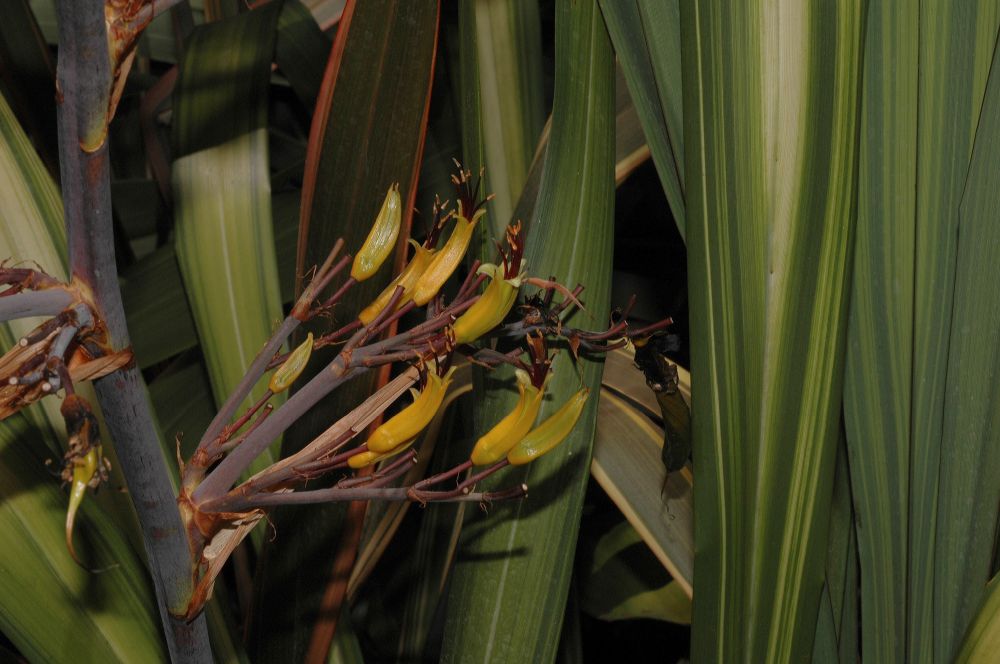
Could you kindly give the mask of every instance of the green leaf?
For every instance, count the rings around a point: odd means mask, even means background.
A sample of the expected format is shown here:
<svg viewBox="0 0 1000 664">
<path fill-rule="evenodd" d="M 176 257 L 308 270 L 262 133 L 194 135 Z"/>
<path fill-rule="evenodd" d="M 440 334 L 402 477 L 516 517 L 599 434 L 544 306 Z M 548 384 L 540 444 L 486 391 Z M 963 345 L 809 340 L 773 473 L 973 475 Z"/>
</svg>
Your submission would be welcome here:
<svg viewBox="0 0 1000 664">
<path fill-rule="evenodd" d="M 994 577 L 986 587 L 982 600 L 974 619 L 970 624 L 954 660 L 955 664 L 987 664 L 995 660 L 996 654 L 1000 649 L 1000 577 Z"/>
<path fill-rule="evenodd" d="M 491 261 L 495 253 L 494 239 L 503 237 L 506 225 L 513 221 L 514 209 L 526 181 L 545 118 L 542 79 L 541 32 L 538 4 L 531 0 L 474 0 L 458 4 L 460 44 L 459 55 L 462 138 L 465 165 L 474 171 L 485 166 L 485 190 L 496 196 L 487 206 L 487 223 L 481 224 L 481 258 Z"/>
<path fill-rule="evenodd" d="M 198 28 L 188 40 L 175 95 L 173 184 L 176 232 L 175 248 L 207 364 L 216 404 L 221 404 L 238 382 L 282 315 L 271 215 L 271 201 L 267 162 L 267 91 L 280 4 L 273 4 L 228 20 Z M 253 473 L 271 461 L 266 453 L 250 467 Z M 262 382 L 246 402 L 259 397 L 267 387 Z"/>
<path fill-rule="evenodd" d="M 859 633 L 858 548 L 856 532 L 857 527 L 851 502 L 851 484 L 848 469 L 846 443 L 842 434 L 838 445 L 833 497 L 831 507 L 825 581 L 821 598 L 812 660 L 818 664 L 829 663 L 853 664 L 859 660 Z"/>
<path fill-rule="evenodd" d="M 544 418 L 580 387 L 580 376 L 593 394 L 573 433 L 559 448 L 520 472 L 505 473 L 485 486 L 510 485 L 524 479 L 531 488 L 531 497 L 513 504 L 496 506 L 493 512 L 464 525 L 462 545 L 449 594 L 442 661 L 549 662 L 554 658 L 559 639 L 592 442 L 601 364 L 584 360 L 575 369 L 566 353 L 556 359 L 549 392 L 554 398 L 542 408 Z M 614 69 L 610 44 L 595 2 L 556 2 L 556 79 L 551 136 L 540 191 L 527 240 L 527 263 L 534 274 L 554 275 L 567 284 L 586 283 L 584 298 L 589 313 L 575 316 L 573 324 L 603 326 L 609 311 L 610 272 L 614 185 Z M 482 423 L 488 427 L 513 406 L 513 393 L 485 405 Z"/>
<path fill-rule="evenodd" d="M 858 203 L 858 224 L 844 409 L 855 504 L 858 508 L 863 659 L 878 661 L 947 661 L 969 618 L 988 573 L 989 544 L 967 540 L 967 511 L 974 500 L 989 504 L 990 489 L 977 487 L 976 477 L 963 474 L 976 462 L 976 409 L 984 408 L 985 393 L 976 393 L 968 411 L 953 410 L 958 392 L 984 388 L 984 377 L 961 378 L 953 361 L 962 354 L 965 369 L 988 367 L 990 361 L 970 344 L 963 329 L 978 317 L 958 317 L 957 275 L 971 267 L 956 263 L 960 240 L 989 241 L 985 230 L 964 229 L 965 214 L 981 214 L 970 209 L 960 214 L 963 193 L 971 184 L 970 160 L 980 118 L 987 119 L 983 99 L 1000 18 L 996 3 L 926 4 L 914 13 L 895 3 L 872 4 L 869 15 L 865 64 Z M 980 496 L 958 506 L 948 494 L 955 481 Z M 981 523 L 996 524 L 996 499 Z M 972 587 L 962 577 L 967 570 L 980 578 Z M 962 438 L 957 418 L 969 418 Z M 988 276 L 980 272 L 975 278 L 986 284 Z"/>
<path fill-rule="evenodd" d="M 198 345 L 198 338 L 190 305 L 187 298 L 173 245 L 165 245 L 132 265 L 123 274 L 122 297 L 137 363 L 141 369 L 156 364 Z"/>
<path fill-rule="evenodd" d="M 945 487 L 939 487 L 942 463 L 952 453 L 963 457 L 971 451 L 942 435 L 951 386 L 950 349 L 953 324 L 963 319 L 942 314 L 956 307 L 956 246 L 960 229 L 959 206 L 969 173 L 970 158 L 1000 20 L 1000 7 L 990 2 L 971 2 L 965 8 L 955 5 L 921 8 L 917 118 L 917 153 L 918 175 L 913 290 L 913 392 L 910 407 L 911 428 L 910 543 L 910 613 L 908 654 L 916 661 L 933 653 L 934 661 L 946 661 L 953 653 L 965 625 L 958 622 L 961 603 L 966 601 L 960 590 L 961 561 L 942 560 L 937 546 L 948 525 L 940 521 L 955 514 L 942 512 Z M 971 549 L 973 569 L 983 553 Z"/>
<path fill-rule="evenodd" d="M 348 253 L 360 248 L 391 184 L 398 181 L 405 211 L 397 256 L 401 257 L 410 223 L 428 113 L 438 22 L 439 4 L 433 0 L 399 0 L 385 3 L 351 2 L 340 24 L 318 100 L 306 162 L 296 275 L 305 275 L 311 266 L 321 263 L 338 237 L 344 237 Z M 331 551 L 338 548 L 344 513 L 343 504 L 274 510 L 273 519 L 278 533 L 289 533 L 264 547 L 268 564 L 262 567 L 249 636 L 249 649 L 257 659 L 302 659 L 318 623 L 337 619 L 319 608 L 331 577 Z M 284 455 L 298 450 L 339 417 L 372 393 L 378 375 L 373 371 L 341 387 L 297 421 L 285 435 Z M 345 324 L 383 288 L 393 267 L 386 264 L 376 276 L 356 286 L 337 307 L 334 325 Z M 316 351 L 304 379 L 329 363 L 338 350 Z M 304 327 L 317 332 L 329 331 L 329 319 Z M 284 609 L 291 600 L 298 608 L 293 613 Z"/>
<path fill-rule="evenodd" d="M 63 534 L 67 497 L 47 471 L 44 462 L 50 455 L 42 432 L 30 424 L 25 416 L 17 414 L 0 423 L 0 529 L 8 536 L 0 554 L 0 629 L 31 661 L 58 662 L 102 662 L 167 661 L 167 654 L 160 636 L 156 603 L 144 564 L 117 526 L 90 500 L 83 501 L 75 532 L 77 550 L 86 563 L 96 568 L 113 567 L 97 575 L 80 568 L 68 555 Z"/>
<path fill-rule="evenodd" d="M 683 624 L 691 624 L 691 599 L 681 585 L 673 581 L 649 550 L 633 527 L 627 522 L 621 522 L 603 535 L 595 542 L 590 552 L 585 546 L 578 554 L 591 561 L 580 581 L 582 610 L 595 617 L 610 621 L 640 618 L 650 618 Z"/>
<path fill-rule="evenodd" d="M 858 222 L 844 396 L 845 423 L 850 460 L 854 499 L 862 526 L 857 530 L 861 572 L 862 651 L 865 661 L 907 661 L 907 611 L 909 548 L 911 407 L 914 297 L 913 285 L 917 171 L 918 12 L 900 11 L 889 2 L 870 6 L 865 47 L 874 55 L 865 59 L 858 200 Z M 911 637 L 926 642 L 921 648 L 929 658 L 931 633 Z"/>
<path fill-rule="evenodd" d="M 694 521 L 692 511 L 692 490 L 690 473 L 685 470 L 667 475 L 660 459 L 664 430 L 655 426 L 643 414 L 604 388 L 601 393 L 591 473 L 680 586 L 690 595 L 692 591 L 694 560 Z"/>
<path fill-rule="evenodd" d="M 323 67 L 329 53 L 331 41 L 320 29 L 313 16 L 305 6 L 297 1 L 286 0 L 279 18 L 275 57 L 276 64 L 289 81 L 293 89 L 310 111 L 315 105 L 323 77 Z"/>
<path fill-rule="evenodd" d="M 791 0 L 720 5 L 709 0 L 682 4 L 686 171 L 689 175 L 686 193 L 692 387 L 696 546 L 692 658 L 705 661 L 787 662 L 807 659 L 812 652 L 824 568 L 840 406 L 852 237 L 864 7 L 860 1 L 807 5 Z"/>
<path fill-rule="evenodd" d="M 1000 327 L 1000 301 L 995 286 L 1000 278 L 996 249 L 1000 244 L 1000 226 L 997 222 L 997 211 L 1000 207 L 1000 171 L 996 168 L 1000 152 L 1000 51 L 995 50 L 959 214 L 954 295 L 944 403 L 935 566 L 936 652 L 948 659 L 952 656 L 975 615 L 993 571 L 993 558 L 1000 497 L 1000 355 L 997 344 L 997 331 Z"/>
<path fill-rule="evenodd" d="M 683 113 L 681 75 L 680 3 L 676 0 L 600 0 L 601 9 L 617 55 L 619 59 L 665 193 L 679 231 L 683 237 L 685 231 Z"/>
</svg>

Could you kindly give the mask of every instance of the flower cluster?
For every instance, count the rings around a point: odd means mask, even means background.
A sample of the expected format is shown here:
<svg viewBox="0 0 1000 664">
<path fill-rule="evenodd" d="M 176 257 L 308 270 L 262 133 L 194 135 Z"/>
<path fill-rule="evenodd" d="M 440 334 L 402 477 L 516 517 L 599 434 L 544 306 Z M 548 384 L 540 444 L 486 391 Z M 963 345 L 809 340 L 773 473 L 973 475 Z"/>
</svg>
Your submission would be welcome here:
<svg viewBox="0 0 1000 664">
<path fill-rule="evenodd" d="M 582 285 L 571 290 L 555 281 L 531 277 L 524 262 L 525 234 L 520 222 L 508 227 L 495 264 L 473 263 L 450 297 L 446 287 L 461 267 L 488 198 L 479 195 L 480 179 L 461 169 L 453 179 L 458 195 L 455 211 L 436 201 L 431 227 L 423 242 L 408 240 L 414 251 L 403 269 L 376 298 L 338 328 L 314 337 L 311 332 L 297 348 L 283 354 L 281 347 L 302 323 L 320 317 L 334 319 L 334 310 L 355 285 L 376 275 L 399 243 L 403 205 L 397 185 L 390 187 L 366 240 L 354 255 L 344 255 L 345 242 L 338 241 L 283 321 L 205 431 L 193 455 L 181 464 L 181 485 L 178 502 L 192 552 L 195 591 L 186 614 L 189 619 L 200 611 L 228 555 L 273 506 L 347 500 L 491 502 L 525 497 L 528 488 L 522 483 L 494 492 L 476 491 L 477 483 L 508 466 L 527 464 L 553 449 L 572 432 L 590 395 L 583 386 L 543 422 L 536 423 L 551 375 L 553 341 L 559 341 L 574 354 L 607 352 L 670 325 L 669 319 L 640 330 L 629 329 L 626 309 L 607 330 L 593 332 L 570 327 L 568 318 L 581 304 Z M 37 272 L 8 272 L 0 310 L 28 292 L 37 297 L 49 290 L 60 295 L 43 297 L 55 316 L 0 360 L 0 378 L 9 376 L 0 408 L 12 409 L 64 387 L 64 409 L 72 439 L 64 476 L 73 486 L 72 509 L 103 473 L 95 421 L 84 401 L 72 393 L 75 352 L 114 368 L 113 355 L 100 342 L 101 325 L 83 294 Z M 447 401 L 456 369 L 463 365 L 490 368 L 501 364 L 514 366 L 519 397 L 514 408 L 477 441 L 467 460 L 441 473 L 421 479 L 416 463 L 422 436 Z M 359 374 L 388 365 L 397 366 L 395 377 L 299 451 L 241 482 L 240 477 L 270 444 L 323 397 Z M 340 350 L 331 362 L 307 381 L 301 378 L 314 349 L 334 345 Z M 253 387 L 270 372 L 266 393 L 241 414 L 237 412 Z M 413 401 L 374 426 L 409 391 Z M 270 403 L 274 396 L 295 386 L 294 393 L 278 408 Z M 311 489 L 309 482 L 334 473 L 333 485 Z M 407 315 L 419 308 L 426 310 L 422 318 Z M 535 291 L 518 301 L 527 286 Z"/>
</svg>

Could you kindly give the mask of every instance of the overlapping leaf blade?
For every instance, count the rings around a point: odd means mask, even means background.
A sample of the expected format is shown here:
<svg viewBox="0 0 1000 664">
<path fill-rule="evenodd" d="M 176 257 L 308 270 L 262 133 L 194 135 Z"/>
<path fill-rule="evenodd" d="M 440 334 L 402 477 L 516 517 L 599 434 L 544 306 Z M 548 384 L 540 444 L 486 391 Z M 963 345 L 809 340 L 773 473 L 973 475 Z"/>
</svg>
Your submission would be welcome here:
<svg viewBox="0 0 1000 664">
<path fill-rule="evenodd" d="M 845 419 L 859 529 L 863 657 L 880 661 L 949 661 L 979 596 L 973 590 L 986 582 L 991 545 L 972 540 L 967 516 L 970 502 L 987 501 L 993 488 L 974 482 L 969 459 L 984 434 L 982 416 L 973 415 L 990 399 L 984 377 L 964 374 L 972 367 L 989 367 L 989 356 L 967 336 L 980 320 L 959 304 L 956 277 L 971 268 L 958 262 L 968 217 L 970 242 L 989 241 L 980 218 L 984 193 L 971 188 L 970 160 L 979 125 L 989 117 L 982 105 L 1000 18 L 995 3 L 922 4 L 918 12 L 888 1 L 870 6 L 866 47 L 856 253 L 845 394 Z M 972 294 L 967 283 L 965 296 L 990 306 L 989 293 Z M 995 528 L 995 500 L 990 516 L 978 516 Z M 960 407 L 955 398 L 960 392 L 971 400 Z M 980 577 L 975 584 L 962 577 L 968 571 Z M 951 500 L 968 489 L 960 505 Z M 963 192 L 978 202 L 966 205 Z"/>
<path fill-rule="evenodd" d="M 944 405 L 936 536 L 935 585 L 937 643 L 935 647 L 939 661 L 952 657 L 983 599 L 986 585 L 994 571 L 995 542 L 1000 496 L 1000 346 L 997 342 L 997 331 L 1000 327 L 1000 299 L 994 286 L 1000 282 L 1000 263 L 995 252 L 1000 245 L 1000 226 L 997 222 L 997 211 L 1000 207 L 1000 169 L 996 168 L 1000 152 L 1000 51 L 995 51 L 959 212 L 954 297 Z"/>
<path fill-rule="evenodd" d="M 673 0 L 601 0 L 601 9 L 633 99 L 676 224 L 683 237 L 685 228 L 683 114 L 681 75 L 680 4 Z"/>
</svg>

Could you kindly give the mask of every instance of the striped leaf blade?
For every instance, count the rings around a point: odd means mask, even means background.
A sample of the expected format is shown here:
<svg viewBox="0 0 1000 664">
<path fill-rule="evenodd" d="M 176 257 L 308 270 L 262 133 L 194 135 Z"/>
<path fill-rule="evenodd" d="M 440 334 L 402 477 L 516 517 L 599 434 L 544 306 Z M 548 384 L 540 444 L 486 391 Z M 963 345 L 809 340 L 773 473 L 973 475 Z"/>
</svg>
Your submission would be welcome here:
<svg viewBox="0 0 1000 664">
<path fill-rule="evenodd" d="M 528 175 L 545 118 L 542 82 L 542 44 L 539 7 L 536 2 L 521 0 L 474 0 L 459 4 L 459 66 L 461 110 L 462 145 L 466 166 L 474 170 L 485 167 L 485 189 L 496 197 L 487 205 L 487 223 L 482 224 L 479 233 L 483 260 L 492 260 L 495 253 L 494 239 L 503 237 L 505 227 L 511 221 Z"/>
<path fill-rule="evenodd" d="M 558 449 L 519 472 L 503 473 L 486 486 L 507 486 L 523 479 L 530 487 L 531 497 L 513 504 L 495 506 L 491 513 L 466 524 L 449 594 L 442 661 L 548 662 L 555 657 L 565 606 L 594 429 L 601 364 L 587 361 L 579 365 L 584 383 L 592 388 L 592 396 L 572 435 Z M 534 274 L 557 275 L 564 283 L 586 283 L 585 301 L 591 314 L 575 316 L 574 325 L 601 326 L 608 316 L 614 187 L 614 70 L 610 43 L 595 2 L 556 2 L 556 76 L 552 129 L 539 195 L 527 241 L 527 263 Z M 556 360 L 549 390 L 554 399 L 543 407 L 543 418 L 579 388 L 580 378 L 566 354 Z M 488 405 L 483 420 L 492 424 L 514 405 L 510 395 Z"/>
<path fill-rule="evenodd" d="M 966 336 L 954 317 L 958 244 L 961 202 L 970 172 L 970 161 L 997 32 L 998 10 L 994 3 L 924 4 L 917 13 L 890 2 L 872 4 L 869 13 L 863 99 L 857 237 L 845 396 L 845 418 L 859 531 L 863 657 L 880 661 L 947 661 L 966 623 L 957 620 L 958 604 L 965 602 L 966 622 L 977 597 L 960 598 L 959 579 L 969 541 L 961 540 L 959 560 L 947 560 L 942 531 L 954 537 L 965 515 L 943 513 L 945 470 L 971 451 L 962 441 L 947 439 L 946 420 L 956 424 L 946 393 L 958 387 L 950 359 Z"/>
<path fill-rule="evenodd" d="M 272 224 L 266 124 L 267 116 L 267 91 L 280 3 L 197 29 L 187 43 L 176 91 L 173 133 L 176 157 L 172 167 L 176 230 L 175 249 L 207 365 L 216 404 L 221 404 L 238 382 L 282 315 Z M 271 461 L 267 452 L 250 468 L 255 472 Z M 246 403 L 262 395 L 267 386 L 261 382 Z"/>
<path fill-rule="evenodd" d="M 914 269 L 914 317 L 910 518 L 910 618 L 908 654 L 918 660 L 932 656 L 935 662 L 946 661 L 962 631 L 953 622 L 959 600 L 950 588 L 942 594 L 950 580 L 937 577 L 950 562 L 938 560 L 939 471 L 943 456 L 952 452 L 943 448 L 942 432 L 952 317 L 941 314 L 953 310 L 959 206 L 969 169 L 969 162 L 1000 19 L 1000 5 L 987 1 L 947 4 L 926 3 L 920 7 L 917 151 L 918 175 Z"/>
<path fill-rule="evenodd" d="M 937 617 L 935 650 L 946 659 L 952 657 L 983 599 L 985 586 L 994 572 L 995 541 L 1000 497 L 1000 358 L 996 333 L 1000 326 L 1000 300 L 995 287 L 1000 280 L 1000 267 L 995 252 L 1000 243 L 1000 226 L 997 222 L 997 211 L 1000 207 L 1000 170 L 996 167 L 1000 153 L 1000 51 L 995 51 L 959 212 L 954 297 L 944 405 L 936 536 L 935 593 Z"/>
<path fill-rule="evenodd" d="M 708 1 L 682 5 L 689 282 L 691 304 L 696 540 L 693 656 L 708 661 L 792 661 L 810 656 L 822 584 L 840 405 L 856 163 L 856 144 L 863 16 L 862 2 L 803 7 L 799 2 L 751 2 L 722 8 Z"/>
<path fill-rule="evenodd" d="M 917 169 L 918 12 L 904 12 L 889 2 L 870 5 L 868 17 L 860 147 L 857 231 L 844 396 L 845 421 L 854 500 L 862 526 L 857 533 L 862 583 L 860 591 L 862 624 L 861 642 L 865 661 L 904 661 L 906 654 L 909 536 L 911 407 L 914 297 L 914 266 Z"/>
<path fill-rule="evenodd" d="M 116 524 L 101 512 L 94 501 L 84 501 L 76 529 L 76 549 L 88 565 L 109 570 L 96 575 L 79 567 L 67 554 L 63 530 L 67 496 L 46 471 L 45 459 L 51 456 L 43 434 L 20 413 L 0 423 L 0 488 L 0 526 L 9 539 L 3 547 L 0 580 L 0 626 L 7 637 L 32 661 L 59 662 L 100 662 L 167 661 L 167 653 L 161 638 L 155 598 L 143 563 Z M 26 602 L 28 597 L 39 597 L 39 602 Z"/>
</svg>

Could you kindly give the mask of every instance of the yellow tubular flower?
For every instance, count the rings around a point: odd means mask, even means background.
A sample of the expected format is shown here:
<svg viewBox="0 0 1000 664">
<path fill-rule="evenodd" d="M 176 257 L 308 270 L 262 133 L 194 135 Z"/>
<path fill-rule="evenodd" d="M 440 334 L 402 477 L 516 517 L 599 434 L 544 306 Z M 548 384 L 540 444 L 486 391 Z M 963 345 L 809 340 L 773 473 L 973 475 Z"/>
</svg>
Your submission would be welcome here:
<svg viewBox="0 0 1000 664">
<path fill-rule="evenodd" d="M 432 371 L 428 372 L 427 383 L 422 392 L 410 391 L 414 393 L 414 402 L 382 425 L 367 440 L 367 450 L 377 453 L 386 453 L 415 437 L 429 424 L 440 407 L 455 369 L 453 368 L 442 378 Z"/>
<path fill-rule="evenodd" d="M 474 465 L 479 466 L 493 464 L 505 456 L 514 446 L 518 444 L 531 429 L 544 398 L 544 384 L 541 390 L 531 384 L 528 374 L 522 370 L 517 370 L 518 387 L 520 392 L 518 403 L 513 410 L 477 441 L 470 458 Z"/>
<path fill-rule="evenodd" d="M 513 306 L 517 296 L 521 279 L 503 279 L 503 266 L 483 265 L 479 271 L 489 275 L 491 280 L 480 298 L 463 314 L 454 322 L 453 327 L 457 343 L 468 343 L 474 341 L 500 324 Z"/>
<path fill-rule="evenodd" d="M 456 215 L 456 224 L 443 248 L 434 256 L 430 264 L 415 284 L 413 295 L 414 302 L 419 306 L 427 304 L 437 293 L 461 262 L 470 242 L 475 225 L 481 216 L 486 213 L 482 210 L 478 210 L 470 221 L 461 212 Z"/>
<path fill-rule="evenodd" d="M 376 299 L 359 314 L 359 318 L 363 324 L 367 325 L 379 315 L 388 304 L 397 286 L 403 286 L 404 292 L 397 306 L 400 307 L 411 299 L 414 287 L 417 281 L 427 268 L 436 252 L 436 249 L 427 249 L 413 240 L 408 241 L 415 246 L 415 253 L 403 270 Z"/>
<path fill-rule="evenodd" d="M 284 363 L 275 370 L 269 382 L 268 388 L 272 393 L 277 394 L 288 389 L 303 371 L 310 357 L 313 346 L 313 334 L 309 332 L 306 340 L 290 353 Z"/>
<path fill-rule="evenodd" d="M 360 282 L 374 275 L 394 250 L 401 224 L 402 204 L 397 183 L 389 188 L 381 209 L 361 249 L 357 254 L 352 265 L 351 277 Z"/>
<path fill-rule="evenodd" d="M 373 464 L 401 453 L 413 445 L 417 438 L 413 438 L 400 445 L 386 453 L 378 453 L 368 450 L 351 456 L 348 460 L 348 466 L 354 469 L 359 469 Z"/>
<path fill-rule="evenodd" d="M 580 416 L 588 398 L 589 392 L 588 388 L 583 388 L 571 397 L 560 409 L 527 435 L 508 453 L 507 458 L 511 465 L 522 465 L 534 460 L 551 450 L 564 440 L 572 430 Z"/>
</svg>

